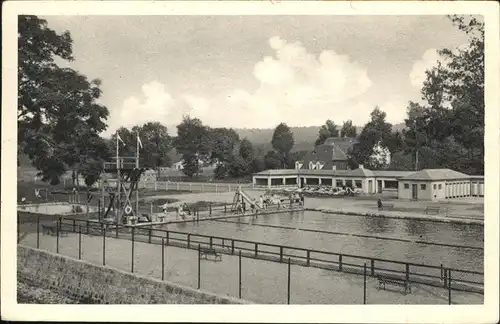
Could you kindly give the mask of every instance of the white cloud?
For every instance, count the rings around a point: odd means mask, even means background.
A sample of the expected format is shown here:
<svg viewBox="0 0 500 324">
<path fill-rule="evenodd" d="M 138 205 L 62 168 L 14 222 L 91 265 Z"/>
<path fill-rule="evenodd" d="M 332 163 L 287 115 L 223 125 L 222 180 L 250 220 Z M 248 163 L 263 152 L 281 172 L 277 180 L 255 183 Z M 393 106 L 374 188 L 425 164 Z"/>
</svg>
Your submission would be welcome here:
<svg viewBox="0 0 500 324">
<path fill-rule="evenodd" d="M 423 87 L 423 83 L 426 79 L 426 71 L 431 69 L 436 66 L 440 58 L 439 54 L 437 53 L 436 49 L 428 49 L 423 55 L 421 59 L 415 61 L 409 74 L 410 81 L 413 86 L 419 89 Z"/>
<path fill-rule="evenodd" d="M 306 48 L 299 42 L 290 43 L 276 36 L 269 39 L 269 45 L 275 52 L 275 57 L 265 57 L 255 65 L 253 75 L 259 83 L 258 89 L 253 93 L 240 89 L 234 90 L 228 97 L 227 103 L 230 108 L 227 113 L 236 118 L 245 122 L 246 127 L 273 127 L 280 122 L 284 121 L 292 125 L 305 125 L 323 123 L 326 116 L 330 115 L 343 114 L 347 105 L 352 105 L 352 101 L 360 97 L 371 87 L 372 83 L 367 74 L 367 70 L 356 62 L 352 61 L 349 56 L 337 54 L 334 50 L 325 50 L 317 56 L 308 52 Z"/>
<path fill-rule="evenodd" d="M 113 132 L 118 128 L 123 126 L 128 128 L 148 122 L 153 121 L 165 121 L 174 103 L 172 96 L 166 91 L 165 87 L 162 83 L 155 81 L 142 85 L 142 92 L 140 96 L 131 96 L 125 99 L 122 106 L 114 112 L 111 116 L 109 132 Z"/>
</svg>

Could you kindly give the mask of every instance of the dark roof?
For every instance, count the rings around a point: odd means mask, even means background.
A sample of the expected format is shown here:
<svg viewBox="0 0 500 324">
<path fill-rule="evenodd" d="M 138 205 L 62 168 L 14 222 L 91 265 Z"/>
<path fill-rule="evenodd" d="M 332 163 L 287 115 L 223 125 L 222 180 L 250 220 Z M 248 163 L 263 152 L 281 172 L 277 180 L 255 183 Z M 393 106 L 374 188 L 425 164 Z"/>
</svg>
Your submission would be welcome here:
<svg viewBox="0 0 500 324">
<path fill-rule="evenodd" d="M 460 172 L 449 169 L 426 169 L 416 172 L 402 178 L 402 180 L 453 180 L 466 179 L 470 179 L 470 176 Z"/>
<path fill-rule="evenodd" d="M 317 163 L 318 161 L 324 164 L 323 169 L 332 169 L 333 165 L 332 161 L 347 161 L 348 157 L 347 155 L 349 148 L 356 143 L 356 140 L 352 138 L 331 137 L 331 138 L 326 139 L 324 144 L 319 145 L 305 155 L 302 161 L 304 170 L 309 168 L 309 162 Z"/>
</svg>

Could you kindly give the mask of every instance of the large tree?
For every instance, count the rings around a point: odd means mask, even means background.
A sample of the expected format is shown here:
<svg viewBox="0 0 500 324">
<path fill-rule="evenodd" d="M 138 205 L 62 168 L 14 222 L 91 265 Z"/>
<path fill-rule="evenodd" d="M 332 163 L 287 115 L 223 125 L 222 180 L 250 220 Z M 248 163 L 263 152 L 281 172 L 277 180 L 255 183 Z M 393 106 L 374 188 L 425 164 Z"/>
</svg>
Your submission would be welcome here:
<svg viewBox="0 0 500 324">
<path fill-rule="evenodd" d="M 293 133 L 290 129 L 285 123 L 280 123 L 275 129 L 272 138 L 271 142 L 274 149 L 277 152 L 281 162 L 282 167 L 285 168 L 288 163 L 289 157 L 290 152 L 294 144 L 294 137 Z"/>
<path fill-rule="evenodd" d="M 339 131 L 337 125 L 331 120 L 327 120 L 325 124 L 321 126 L 318 136 L 317 140 L 315 142 L 315 146 L 317 146 L 323 144 L 327 138 L 334 137 L 338 137 L 339 135 Z"/>
<path fill-rule="evenodd" d="M 19 16 L 18 23 L 18 149 L 23 150 L 29 157 L 44 181 L 49 181 L 53 184 L 57 184 L 61 175 L 69 168 L 75 167 L 81 157 L 69 154 L 76 151 L 76 147 L 80 145 L 95 145 L 96 141 L 81 142 L 78 137 L 82 134 L 96 135 L 105 130 L 107 126 L 105 122 L 109 114 L 107 108 L 97 103 L 101 95 L 100 81 L 96 79 L 89 81 L 85 76 L 70 68 L 62 68 L 55 63 L 55 57 L 69 62 L 73 60 L 72 51 L 72 41 L 69 32 L 59 34 L 47 27 L 47 21 L 34 16 Z M 84 148 L 80 149 L 96 150 L 92 147 Z"/>
<path fill-rule="evenodd" d="M 208 127 L 204 126 L 199 119 L 185 116 L 182 121 L 177 127 L 177 136 L 174 142 L 174 145 L 178 153 L 182 154 L 183 164 L 183 171 L 189 178 L 199 173 L 201 169 L 201 163 L 208 162 L 210 158 L 212 138 Z"/>
<path fill-rule="evenodd" d="M 418 169 L 423 168 L 420 152 L 424 150 L 433 152 L 435 162 L 439 163 L 439 167 L 453 168 L 459 171 L 471 174 L 484 174 L 484 24 L 476 19 L 452 15 L 451 20 L 454 25 L 469 36 L 469 42 L 466 46 L 455 49 L 443 49 L 439 51 L 441 58 L 440 63 L 426 72 L 427 76 L 422 89 L 422 98 L 425 104 L 410 103 L 406 123 L 408 129 L 404 135 L 407 154 L 412 154 L 419 157 Z"/>
<path fill-rule="evenodd" d="M 379 107 L 376 107 L 370 114 L 370 120 L 364 127 L 358 139 L 358 143 L 355 144 L 350 152 L 350 155 L 357 164 L 363 164 L 370 169 L 378 169 L 383 167 L 382 163 L 383 159 L 377 158 L 386 153 L 388 145 L 388 143 L 392 137 L 391 131 L 393 126 L 385 121 L 386 115 Z"/>
<path fill-rule="evenodd" d="M 346 120 L 348 121 L 344 121 L 340 132 L 340 136 L 343 138 L 346 137 L 350 137 L 355 138 L 357 135 L 357 131 L 355 126 L 353 125 L 351 120 Z"/>
<path fill-rule="evenodd" d="M 171 166 L 171 159 L 168 153 L 172 150 L 171 142 L 172 140 L 168 134 L 168 128 L 158 122 L 148 122 L 141 126 L 136 126 L 132 128 L 132 136 L 136 136 L 139 134 L 143 147 L 140 151 L 140 162 L 141 166 L 153 168 L 157 169 L 162 166 Z"/>
</svg>

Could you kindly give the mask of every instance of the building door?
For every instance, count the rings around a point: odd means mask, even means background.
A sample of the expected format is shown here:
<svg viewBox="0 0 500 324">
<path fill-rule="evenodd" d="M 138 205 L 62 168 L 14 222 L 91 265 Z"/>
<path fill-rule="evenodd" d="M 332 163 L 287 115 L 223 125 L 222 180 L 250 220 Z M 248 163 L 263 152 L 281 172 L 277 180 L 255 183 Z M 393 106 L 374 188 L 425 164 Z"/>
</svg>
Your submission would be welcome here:
<svg viewBox="0 0 500 324">
<path fill-rule="evenodd" d="M 368 193 L 371 193 L 369 194 L 373 193 L 374 189 L 373 191 L 373 182 L 372 180 L 368 180 Z"/>
<path fill-rule="evenodd" d="M 300 177 L 300 188 L 304 188 L 304 178 L 302 177 Z"/>
<path fill-rule="evenodd" d="M 412 184 L 412 199 L 418 200 L 416 199 L 418 199 L 418 185 L 416 184 Z"/>
<path fill-rule="evenodd" d="M 377 191 L 378 193 L 382 193 L 382 182 L 381 180 L 377 180 Z"/>
</svg>

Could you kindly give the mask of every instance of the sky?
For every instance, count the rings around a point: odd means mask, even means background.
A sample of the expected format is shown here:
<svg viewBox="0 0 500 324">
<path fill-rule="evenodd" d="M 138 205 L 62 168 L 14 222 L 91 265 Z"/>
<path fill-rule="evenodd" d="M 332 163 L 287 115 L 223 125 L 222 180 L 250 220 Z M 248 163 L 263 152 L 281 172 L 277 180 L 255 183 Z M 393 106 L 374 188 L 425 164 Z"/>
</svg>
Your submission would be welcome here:
<svg viewBox="0 0 500 324">
<path fill-rule="evenodd" d="M 48 27 L 60 32 L 67 30 L 71 33 L 75 60 L 68 65 L 89 77 L 101 79 L 103 94 L 100 102 L 109 108 L 108 128 L 103 135 L 108 136 L 121 126 L 129 128 L 150 121 L 158 121 L 165 125 L 177 125 L 185 114 L 201 119 L 204 124 L 214 127 L 255 128 L 273 128 L 282 121 L 291 126 L 318 126 L 331 119 L 338 124 L 349 119 L 356 125 L 362 126 L 368 121 L 370 112 L 378 105 L 387 115 L 387 121 L 396 124 L 404 121 L 408 101 L 420 101 L 420 91 L 426 70 L 435 65 L 438 58 L 437 49 L 446 48 L 454 49 L 468 42 L 466 36 L 455 28 L 446 16 L 47 16 Z M 169 132 L 176 132 L 171 126 Z"/>
</svg>

